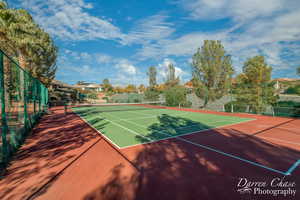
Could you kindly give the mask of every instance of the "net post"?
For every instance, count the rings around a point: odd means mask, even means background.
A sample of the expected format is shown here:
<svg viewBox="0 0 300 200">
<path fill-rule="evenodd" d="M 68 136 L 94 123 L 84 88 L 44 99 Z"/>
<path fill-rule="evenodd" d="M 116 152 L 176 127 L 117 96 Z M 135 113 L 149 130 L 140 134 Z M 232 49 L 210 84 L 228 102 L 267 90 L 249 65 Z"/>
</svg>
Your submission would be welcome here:
<svg viewBox="0 0 300 200">
<path fill-rule="evenodd" d="M 68 113 L 68 105 L 67 101 L 64 101 L 64 114 L 67 115 Z"/>
<path fill-rule="evenodd" d="M 0 89 L 1 107 L 1 116 L 2 130 L 1 134 L 2 134 L 2 148 L 3 162 L 5 166 L 7 164 L 9 155 L 7 139 L 8 127 L 6 115 L 5 104 L 5 95 L 4 76 L 4 55 L 2 51 L 0 51 Z"/>
</svg>

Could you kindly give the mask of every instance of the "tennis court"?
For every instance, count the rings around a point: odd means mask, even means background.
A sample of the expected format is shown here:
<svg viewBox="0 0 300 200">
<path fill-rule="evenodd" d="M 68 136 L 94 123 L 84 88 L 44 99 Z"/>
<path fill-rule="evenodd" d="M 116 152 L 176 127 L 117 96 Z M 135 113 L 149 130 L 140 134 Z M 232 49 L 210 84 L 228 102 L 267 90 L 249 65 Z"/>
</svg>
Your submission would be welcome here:
<svg viewBox="0 0 300 200">
<path fill-rule="evenodd" d="M 243 118 L 232 116 L 227 116 L 211 114 L 191 112 L 187 111 L 167 109 L 161 106 L 142 104 L 110 104 L 106 105 L 75 106 L 71 109 L 91 126 L 105 137 L 118 148 L 123 148 L 141 144 L 150 143 L 166 139 L 200 132 L 199 134 L 205 130 L 206 130 L 249 121 L 254 119 L 248 118 Z"/>
</svg>

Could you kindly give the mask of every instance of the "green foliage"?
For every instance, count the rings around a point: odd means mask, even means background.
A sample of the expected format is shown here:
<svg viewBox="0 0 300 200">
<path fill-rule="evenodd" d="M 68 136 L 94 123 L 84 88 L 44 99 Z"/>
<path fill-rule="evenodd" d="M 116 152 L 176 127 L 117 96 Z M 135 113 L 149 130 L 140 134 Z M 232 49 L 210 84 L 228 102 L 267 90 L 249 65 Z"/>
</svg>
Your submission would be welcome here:
<svg viewBox="0 0 300 200">
<path fill-rule="evenodd" d="M 181 86 L 176 86 L 171 88 L 170 88 L 166 90 L 164 94 L 165 94 L 166 105 L 169 106 L 180 106 L 178 105 L 184 106 L 188 104 L 187 99 L 186 101 L 186 96 L 187 92 L 185 88 Z"/>
<path fill-rule="evenodd" d="M 168 66 L 167 81 L 168 82 L 174 81 L 176 79 L 175 74 L 175 68 L 173 64 L 171 62 Z"/>
<path fill-rule="evenodd" d="M 30 14 L 26 10 L 20 9 L 9 9 L 1 2 L 0 9 L 0 43 L 1 49 L 5 51 L 9 55 L 13 57 L 17 57 L 21 67 L 31 72 L 32 75 L 40 80 L 48 86 L 55 75 L 56 67 L 57 49 L 53 41 L 48 33 L 47 33 L 36 24 Z"/>
<path fill-rule="evenodd" d="M 108 80 L 107 78 L 103 80 L 103 87 L 105 92 L 109 92 L 113 91 L 113 88 L 109 81 L 109 78 Z"/>
<path fill-rule="evenodd" d="M 267 105 L 272 105 L 276 102 L 278 98 L 275 94 L 274 82 L 271 81 L 271 76 L 272 68 L 266 64 L 263 56 L 257 56 L 248 59 L 244 64 L 243 69 L 243 73 L 239 75 L 236 79 L 237 83 L 236 88 L 234 92 L 236 95 L 237 102 L 241 104 L 246 104 L 250 106 L 251 112 L 258 113 L 262 113 L 265 109 Z"/>
<path fill-rule="evenodd" d="M 149 67 L 149 72 L 148 70 L 147 74 L 149 78 L 149 86 L 150 88 L 154 88 L 157 84 L 156 78 L 157 74 L 156 68 L 154 66 L 150 66 L 152 67 Z"/>
<path fill-rule="evenodd" d="M 276 106 L 274 106 L 274 112 L 276 116 L 296 117 L 300 117 L 300 104 L 299 102 L 289 101 L 280 101 L 276 103 Z"/>
<path fill-rule="evenodd" d="M 109 98 L 107 97 L 105 97 L 101 98 L 107 102 L 109 102 Z"/>
<path fill-rule="evenodd" d="M 137 89 L 135 85 L 131 84 L 127 85 L 124 89 L 124 92 L 129 93 L 136 93 L 137 91 Z"/>
<path fill-rule="evenodd" d="M 92 99 L 98 99 L 98 97 L 96 93 L 88 93 L 87 96 L 87 98 Z"/>
<path fill-rule="evenodd" d="M 284 92 L 287 94 L 293 94 L 300 95 L 300 85 L 295 85 L 297 86 L 294 86 L 287 88 L 288 89 Z"/>
<path fill-rule="evenodd" d="M 122 94 L 116 94 L 111 97 L 110 101 L 114 103 L 135 103 L 142 102 L 143 100 L 143 96 L 142 94 L 132 93 L 124 93 Z"/>
<path fill-rule="evenodd" d="M 234 71 L 231 62 L 231 56 L 227 55 L 225 50 L 223 46 L 220 41 L 210 40 L 205 40 L 203 46 L 197 50 L 197 51 L 193 56 L 192 66 L 193 78 L 193 83 L 195 90 L 195 94 L 200 98 L 204 99 L 204 108 L 209 101 L 214 101 L 221 98 L 223 96 L 228 92 L 231 82 L 231 77 Z"/>
<path fill-rule="evenodd" d="M 231 108 L 233 108 L 233 112 L 247 112 L 247 107 L 248 105 L 240 103 L 242 102 L 235 101 L 231 101 L 233 102 L 229 102 L 224 105 L 225 111 L 227 112 L 231 112 Z"/>
<path fill-rule="evenodd" d="M 73 89 L 70 96 L 72 102 L 75 102 L 79 100 L 79 92 L 77 90 Z"/>
<path fill-rule="evenodd" d="M 160 91 L 159 93 L 157 90 L 150 88 L 148 88 L 144 93 L 145 99 L 151 101 L 155 101 L 159 100 Z"/>
<path fill-rule="evenodd" d="M 297 69 L 297 73 L 300 77 L 300 65 Z"/>
<path fill-rule="evenodd" d="M 178 76 L 177 78 L 175 75 L 175 68 L 173 64 L 169 64 L 168 67 L 167 79 L 165 84 L 166 88 L 174 87 L 174 86 L 178 85 L 180 81 Z"/>
<path fill-rule="evenodd" d="M 0 1 L 0 9 L 6 9 L 7 7 L 7 6 L 6 2 L 2 1 Z"/>
<path fill-rule="evenodd" d="M 87 95 L 79 92 L 78 96 L 79 98 L 80 103 L 81 102 L 85 101 L 85 100 L 87 96 Z"/>
<path fill-rule="evenodd" d="M 146 87 L 142 84 L 138 87 L 139 92 L 144 93 L 146 91 Z"/>
</svg>

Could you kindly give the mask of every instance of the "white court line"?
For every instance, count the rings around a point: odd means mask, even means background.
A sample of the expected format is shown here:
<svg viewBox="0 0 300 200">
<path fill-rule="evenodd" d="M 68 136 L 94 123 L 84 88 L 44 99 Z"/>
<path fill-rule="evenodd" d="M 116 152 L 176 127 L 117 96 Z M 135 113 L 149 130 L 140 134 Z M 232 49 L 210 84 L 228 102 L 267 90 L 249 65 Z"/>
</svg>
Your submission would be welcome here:
<svg viewBox="0 0 300 200">
<path fill-rule="evenodd" d="M 196 131 L 190 132 L 183 134 L 178 135 L 164 138 L 162 139 L 156 140 L 152 142 L 145 142 L 137 144 L 125 146 L 120 147 L 120 149 L 123 149 L 132 147 L 141 145 L 146 144 L 154 143 L 165 140 L 173 138 L 177 139 L 175 138 L 179 137 L 189 135 L 196 133 L 205 132 L 205 131 L 217 129 L 226 127 L 239 124 L 245 123 L 251 121 L 258 120 L 256 119 L 252 119 L 250 120 L 229 124 L 223 126 L 219 126 L 214 128 L 209 128 Z"/>
<path fill-rule="evenodd" d="M 167 135 L 171 136 L 169 137 L 168 137 L 160 139 L 155 139 L 153 140 L 134 131 L 119 124 L 115 122 L 111 121 L 107 119 L 103 119 L 110 122 L 135 134 L 136 135 L 140 136 L 148 140 L 150 142 L 145 142 L 133 145 L 131 145 L 120 147 L 114 143 L 112 142 L 116 146 L 120 149 L 127 148 L 133 146 L 157 142 L 162 140 L 166 140 L 172 138 L 188 135 L 195 133 L 201 132 L 213 129 L 216 129 L 228 126 L 242 123 L 255 120 L 257 119 L 251 119 L 243 122 L 239 122 L 226 125 L 212 128 L 202 129 L 197 131 L 189 132 L 184 134 L 176 135 L 175 136 L 160 132 L 157 132 Z M 112 141 L 109 139 L 103 134 L 93 127 L 93 129 L 94 129 L 110 141 Z M 130 121 L 127 122 L 129 122 L 144 128 L 148 128 Z M 108 115 L 109 115 L 114 118 L 120 118 L 110 114 L 106 113 Z M 85 120 L 83 121 L 87 122 L 91 127 L 92 125 Z M 132 112 L 136 113 L 134 111 L 130 111 L 128 112 Z M 187 114 L 190 112 L 184 112 Z M 122 121 L 128 121 L 123 119 Z M 219 121 L 216 123 L 218 123 L 223 121 Z M 186 128 L 188 127 L 184 127 L 182 128 Z"/>
<path fill-rule="evenodd" d="M 199 114 L 200 117 L 200 115 L 205 116 L 210 115 L 213 120 L 215 117 L 216 116 L 223 117 L 225 116 L 216 115 L 218 114 L 211 114 L 201 113 L 197 113 L 197 115 Z M 186 111 L 181 111 L 186 113 L 189 114 L 195 114 L 194 112 Z M 225 117 L 234 118 L 238 118 L 242 119 L 240 118 L 242 117 L 231 116 L 227 116 Z M 142 114 L 135 111 L 129 111 L 127 112 L 132 112 L 138 114 Z M 181 110 L 169 110 L 171 111 L 175 111 L 176 112 Z M 252 118 L 242 118 L 243 119 L 254 119 Z M 147 114 L 143 113 L 143 115 L 149 115 L 151 114 Z M 165 113 L 168 114 L 173 114 L 171 113 Z M 163 112 L 162 114 L 164 114 Z"/>
<path fill-rule="evenodd" d="M 149 128 L 143 125 L 141 125 L 137 123 L 123 119 L 122 121 L 126 121 L 127 122 L 143 128 L 147 128 L 145 129 Z M 190 125 L 192 126 L 188 126 L 180 127 L 176 129 L 173 130 L 175 130 L 188 128 L 198 126 L 200 125 Z M 223 122 L 227 122 L 227 120 L 223 120 L 221 121 L 217 121 L 212 124 L 213 126 L 213 124 Z M 208 129 L 213 129 L 213 127 L 212 127 Z M 200 131 L 205 129 L 201 129 L 198 131 Z M 182 134 L 178 135 L 176 136 L 182 136 L 180 135 Z M 204 130 L 209 130 L 207 129 L 206 129 Z M 117 118 L 116 116 L 115 118 Z M 119 121 L 121 121 L 120 119 Z M 159 131 L 158 133 L 160 133 Z"/>
<path fill-rule="evenodd" d="M 118 121 L 135 120 L 142 119 L 155 118 L 161 115 L 151 115 L 153 116 L 144 117 L 130 118 L 126 119 L 120 118 L 119 120 L 115 120 Z M 184 114 L 176 115 L 171 115 L 174 116 L 181 116 L 189 114 L 190 113 L 182 113 Z M 112 116 L 114 115 L 109 115 Z"/>
<path fill-rule="evenodd" d="M 212 148 L 211 147 L 199 144 L 183 138 L 180 136 L 183 136 L 189 134 L 202 132 L 207 130 L 211 130 L 211 127 L 210 129 L 203 130 L 189 133 L 180 135 L 178 136 L 173 136 L 165 138 L 160 140 L 156 140 L 152 142 L 143 143 L 127 146 L 130 147 L 131 147 L 144 144 L 157 142 L 159 141 L 166 140 L 172 138 L 174 138 L 178 140 L 192 144 L 201 148 L 202 148 L 221 154 L 225 156 L 233 158 L 262 168 L 278 173 L 285 175 L 290 175 L 289 170 L 286 172 L 280 171 L 266 166 L 240 157 L 236 156 L 232 154 L 226 153 L 222 151 Z M 212 129 L 217 129 L 223 127 L 230 126 L 235 124 L 239 124 L 255 120 L 257 119 L 251 119 L 253 120 L 249 120 L 242 122 L 240 122 L 232 124 L 222 126 L 213 128 Z M 110 141 L 112 141 L 106 137 L 100 132 L 92 126 L 87 122 L 90 126 L 103 136 Z M 117 145 L 116 145 L 112 142 L 118 149 L 122 149 L 127 148 L 126 146 L 121 148 Z M 168 135 L 170 134 L 163 133 L 162 134 Z M 124 127 L 125 129 L 130 130 L 125 127 Z M 117 125 L 119 124 L 118 123 L 114 123 Z M 120 125 L 118 126 L 123 127 L 122 125 Z M 80 115 L 78 116 L 82 119 Z M 131 131 L 131 132 L 135 132 L 136 133 L 135 131 Z M 83 119 L 85 122 L 87 121 Z"/>
<path fill-rule="evenodd" d="M 141 135 L 133 130 L 130 129 L 124 126 L 120 125 L 120 124 L 104 118 L 104 120 L 105 120 L 113 124 L 115 124 L 115 125 L 120 127 L 134 134 L 142 137 L 149 141 L 153 141 L 153 140 L 145 136 Z"/>
<path fill-rule="evenodd" d="M 121 147 L 116 144 L 111 140 L 104 134 L 102 133 L 92 125 L 86 120 L 78 114 L 77 113 L 73 111 L 74 115 L 75 114 L 82 120 L 86 123 L 94 130 L 97 132 L 103 137 L 114 145 L 117 149 L 121 149 Z"/>
<path fill-rule="evenodd" d="M 178 135 L 180 136 L 175 136 L 177 140 L 185 142 L 199 147 L 202 148 L 218 153 L 228 157 L 232 158 L 245 162 L 249 164 L 263 168 L 277 173 L 285 175 L 289 175 L 288 171 L 286 172 L 285 172 L 271 168 L 253 161 L 245 159 L 236 155 L 224 152 L 205 145 L 202 145 L 181 137 L 182 135 Z M 168 136 L 169 134 L 162 132 L 158 132 Z M 161 139 L 164 140 L 171 138 L 174 138 L 174 136 L 172 137 Z M 195 133 L 201 132 L 206 130 L 201 130 L 203 131 L 196 131 Z M 159 140 L 152 142 L 153 143 L 162 140 Z M 128 147 L 131 147 L 136 145 L 132 145 Z M 241 122 L 239 123 L 243 123 L 245 122 Z M 122 147 L 122 149 L 124 148 L 126 147 Z M 253 120 L 248 120 L 251 121 Z M 247 122 L 249 121 L 244 121 Z M 206 129 L 209 130 L 211 129 Z M 137 144 L 140 145 L 142 144 Z M 254 120 L 256 120 L 255 118 Z M 227 124 L 226 126 L 228 126 Z M 192 134 L 191 132 L 190 134 Z"/>
<path fill-rule="evenodd" d="M 203 129 L 195 131 L 182 134 L 178 135 L 172 135 L 159 131 L 161 132 L 157 132 L 165 135 L 169 135 L 170 136 L 165 138 L 154 140 L 149 140 L 149 142 L 145 142 L 133 145 L 130 145 L 121 147 L 121 149 L 128 148 L 130 147 L 144 144 L 153 143 L 164 140 L 168 139 L 173 138 L 179 137 L 192 134 L 195 133 L 203 132 L 209 130 L 216 129 L 224 127 L 233 125 L 247 122 L 252 121 L 257 119 L 249 119 L 251 120 L 229 124 L 222 126 L 211 128 Z M 128 122 L 144 128 L 148 128 L 144 126 L 139 124 L 133 123 L 135 122 L 128 121 Z M 217 122 L 218 123 L 222 121 Z M 148 136 L 143 136 L 146 137 Z M 115 118 L 117 118 L 116 116 Z M 185 128 L 187 128 L 186 126 Z"/>
</svg>

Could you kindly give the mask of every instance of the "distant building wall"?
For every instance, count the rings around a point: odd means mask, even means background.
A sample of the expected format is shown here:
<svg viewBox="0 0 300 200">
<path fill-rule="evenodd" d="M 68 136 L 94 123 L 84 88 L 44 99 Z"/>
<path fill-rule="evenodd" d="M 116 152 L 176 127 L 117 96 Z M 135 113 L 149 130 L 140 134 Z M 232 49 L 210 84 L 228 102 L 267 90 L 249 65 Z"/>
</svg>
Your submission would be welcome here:
<svg viewBox="0 0 300 200">
<path fill-rule="evenodd" d="M 280 98 L 279 101 L 289 101 L 300 102 L 300 96 L 294 95 L 279 95 Z"/>
</svg>

